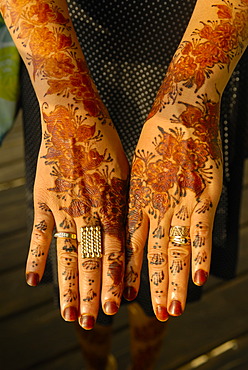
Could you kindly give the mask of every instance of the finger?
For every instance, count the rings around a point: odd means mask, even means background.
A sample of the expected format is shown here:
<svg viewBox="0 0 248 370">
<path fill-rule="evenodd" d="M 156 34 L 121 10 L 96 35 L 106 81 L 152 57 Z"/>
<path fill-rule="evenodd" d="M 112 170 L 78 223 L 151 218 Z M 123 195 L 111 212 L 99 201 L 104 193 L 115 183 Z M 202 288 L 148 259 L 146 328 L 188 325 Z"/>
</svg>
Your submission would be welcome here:
<svg viewBox="0 0 248 370">
<path fill-rule="evenodd" d="M 26 279 L 27 283 L 31 286 L 36 286 L 40 281 L 43 275 L 46 263 L 48 253 L 52 237 L 53 230 L 54 226 L 54 219 L 51 211 L 49 207 L 43 202 L 35 203 L 34 212 L 34 221 L 29 250 L 26 267 Z"/>
<path fill-rule="evenodd" d="M 168 280 L 168 253 L 167 255 L 168 239 L 169 225 L 166 225 L 166 228 L 161 226 L 157 227 L 157 222 L 150 220 L 150 226 L 148 242 L 148 254 L 147 256 L 148 260 L 149 274 L 151 294 L 151 298 L 154 312 L 159 321 L 166 321 L 169 317 L 167 310 L 167 302 Z"/>
<path fill-rule="evenodd" d="M 101 258 L 95 257 L 90 251 L 101 245 L 101 236 L 96 230 L 93 221 L 91 227 L 87 228 L 83 225 L 77 225 L 77 231 L 79 240 L 78 257 L 79 279 L 80 306 L 79 311 L 79 323 L 84 329 L 89 330 L 93 328 L 98 314 L 100 299 L 101 277 L 102 266 Z M 90 252 L 86 257 L 86 250 Z"/>
<path fill-rule="evenodd" d="M 192 252 L 192 279 L 195 284 L 200 286 L 206 283 L 209 275 L 211 258 L 212 240 L 212 234 L 213 224 L 214 220 L 215 208 L 209 198 L 201 198 L 198 203 L 193 212 L 191 219 L 191 228 L 190 232 L 191 236 Z"/>
<path fill-rule="evenodd" d="M 103 271 L 102 278 L 103 276 L 102 287 L 102 303 L 103 309 L 106 314 L 111 315 L 116 314 L 120 306 L 122 293 L 123 293 L 124 266 L 124 234 L 123 225 L 116 225 L 116 231 L 119 227 L 119 232 L 114 235 L 111 233 L 109 233 L 110 229 L 103 229 L 103 248 L 104 252 L 103 257 Z"/>
<path fill-rule="evenodd" d="M 190 268 L 190 261 L 191 249 L 190 240 L 186 243 L 182 242 L 172 241 L 170 239 L 168 246 L 168 255 L 169 277 L 168 302 L 168 306 L 167 304 L 169 314 L 173 316 L 178 316 L 182 314 L 185 308 L 186 301 L 187 295 L 188 283 Z M 189 226 L 184 224 L 177 221 L 176 225 L 174 224 L 175 220 L 173 216 L 171 227 L 176 226 Z"/>
<path fill-rule="evenodd" d="M 69 238 L 57 237 L 57 250 L 58 272 L 58 276 L 60 299 L 60 304 L 61 314 L 65 321 L 73 321 L 77 320 L 78 316 L 78 303 L 79 299 L 78 292 L 78 273 L 77 240 Z M 68 230 L 68 232 L 75 234 L 75 227 L 74 229 Z"/>
<path fill-rule="evenodd" d="M 140 276 L 142 265 L 143 257 L 143 253 L 147 238 L 148 234 L 149 224 L 149 220 L 147 214 L 142 210 L 137 211 L 133 210 L 129 212 L 127 224 L 126 257 L 126 265 L 124 281 L 124 290 L 123 294 L 125 298 L 130 301 L 134 300 L 138 293 L 139 288 L 140 284 Z"/>
</svg>

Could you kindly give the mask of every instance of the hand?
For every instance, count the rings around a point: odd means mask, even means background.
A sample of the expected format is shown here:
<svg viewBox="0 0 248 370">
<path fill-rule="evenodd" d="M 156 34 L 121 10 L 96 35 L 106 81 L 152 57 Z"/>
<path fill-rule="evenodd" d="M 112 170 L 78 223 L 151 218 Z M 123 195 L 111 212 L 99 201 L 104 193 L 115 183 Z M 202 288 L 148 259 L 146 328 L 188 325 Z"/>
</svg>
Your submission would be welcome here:
<svg viewBox="0 0 248 370">
<path fill-rule="evenodd" d="M 191 263 L 192 279 L 197 286 L 205 283 L 209 273 L 211 253 L 211 239 L 214 217 L 222 186 L 222 163 L 221 146 L 218 129 L 219 109 L 219 104 L 211 101 L 202 95 L 201 104 L 178 103 L 177 107 L 178 115 L 173 114 L 171 120 L 165 119 L 162 114 L 157 113 L 145 123 L 135 153 L 132 165 L 128 219 L 127 252 L 127 262 L 124 295 L 126 299 L 133 300 L 138 294 L 144 247 L 148 239 L 148 247 L 149 279 L 150 283 L 152 303 L 155 314 L 159 320 L 164 321 L 168 319 L 169 315 L 176 316 L 180 315 L 184 310 L 186 301 L 188 280 Z M 190 231 L 190 240 L 182 241 L 170 240 L 169 235 L 171 226 L 181 226 L 188 227 Z"/>
<path fill-rule="evenodd" d="M 57 105 L 52 107 L 45 103 L 41 106 L 43 121 L 43 137 L 38 161 L 34 193 L 34 203 L 35 217 L 27 265 L 27 282 L 31 285 L 37 285 L 43 274 L 50 243 L 53 235 L 54 224 L 58 232 L 63 232 L 76 234 L 76 239 L 69 238 L 57 238 L 58 276 L 59 282 L 61 314 L 66 321 L 73 321 L 79 318 L 79 322 L 85 328 L 90 330 L 93 326 L 98 312 L 101 290 L 103 308 L 106 314 L 115 314 L 119 308 L 123 287 L 124 261 L 123 245 L 124 241 L 124 224 L 126 200 L 126 182 L 128 174 L 128 165 L 118 136 L 108 117 L 104 126 L 98 117 L 91 117 L 83 108 L 74 110 L 73 106 Z M 81 227 L 101 225 L 103 258 L 83 258 L 81 251 Z"/>
</svg>

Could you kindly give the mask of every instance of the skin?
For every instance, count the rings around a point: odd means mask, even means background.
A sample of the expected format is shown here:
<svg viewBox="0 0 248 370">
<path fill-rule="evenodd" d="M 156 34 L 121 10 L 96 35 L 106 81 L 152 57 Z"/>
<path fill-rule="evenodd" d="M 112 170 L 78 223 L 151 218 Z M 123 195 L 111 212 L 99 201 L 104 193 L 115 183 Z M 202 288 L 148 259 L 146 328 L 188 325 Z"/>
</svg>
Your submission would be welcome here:
<svg viewBox="0 0 248 370">
<path fill-rule="evenodd" d="M 131 177 L 129 211 L 127 225 L 127 258 L 125 282 L 125 297 L 131 301 L 138 293 L 144 245 L 148 238 L 149 278 L 154 311 L 159 321 L 166 321 L 169 315 L 179 316 L 185 308 L 187 284 L 191 264 L 193 281 L 200 286 L 206 281 L 209 272 L 211 249 L 211 237 L 214 215 L 221 191 L 222 173 L 222 159 L 218 125 L 221 94 L 235 66 L 247 45 L 247 0 L 236 0 L 231 3 L 223 0 L 210 1 L 198 0 L 190 23 L 170 65 L 153 107 L 143 128 L 134 157 Z M 93 326 L 99 306 L 100 288 L 102 283 L 102 303 L 106 314 L 113 314 L 118 310 L 123 283 L 124 255 L 123 251 L 124 241 L 123 221 L 125 212 L 125 194 L 128 166 L 118 136 L 90 78 L 83 55 L 70 22 L 65 1 L 8 0 L 1 2 L 1 10 L 12 35 L 29 71 L 41 107 L 43 136 L 37 168 L 37 174 L 34 195 L 35 218 L 27 269 L 28 283 L 35 286 L 42 277 L 54 224 L 58 231 L 76 232 L 80 243 L 80 230 L 82 226 L 100 223 L 103 229 L 103 259 L 82 260 L 76 242 L 58 238 L 58 262 L 61 310 L 62 316 L 69 321 L 77 319 L 84 328 L 89 329 Z M 176 245 L 169 242 L 169 228 L 175 225 L 190 227 L 191 245 Z"/>
<path fill-rule="evenodd" d="M 222 158 L 219 128 L 219 111 L 222 92 L 236 64 L 247 46 L 248 30 L 248 2 L 244 0 L 229 2 L 224 0 L 212 1 L 198 0 L 184 36 L 172 60 L 150 113 L 143 127 L 136 149 L 132 165 L 127 230 L 127 259 L 124 296 L 129 300 L 133 300 L 138 293 L 144 248 L 147 240 L 147 255 L 149 266 L 149 277 L 154 313 L 160 321 L 166 321 L 168 317 L 181 315 L 185 308 L 188 278 L 191 270 L 192 278 L 196 285 L 203 285 L 208 278 L 210 266 L 213 222 L 222 187 Z M 170 228 L 175 225 L 189 228 L 191 243 L 174 243 L 168 239 Z"/>
<path fill-rule="evenodd" d="M 106 314 L 114 314 L 118 311 L 123 288 L 124 262 L 124 228 L 128 170 L 128 164 L 117 133 L 92 81 L 82 52 L 69 17 L 65 1 L 45 1 L 10 0 L 1 2 L 1 11 L 18 49 L 27 67 L 40 104 L 42 129 L 42 141 L 39 153 L 34 191 L 34 223 L 26 269 L 28 285 L 34 286 L 38 284 L 43 274 L 54 227 L 59 231 L 75 233 L 78 240 L 67 238 L 57 238 L 58 278 L 59 282 L 61 315 L 67 321 L 79 320 L 80 325 L 86 329 L 91 329 L 96 319 L 100 301 Z M 103 258 L 82 258 L 80 243 L 81 239 L 81 227 L 101 225 Z"/>
</svg>

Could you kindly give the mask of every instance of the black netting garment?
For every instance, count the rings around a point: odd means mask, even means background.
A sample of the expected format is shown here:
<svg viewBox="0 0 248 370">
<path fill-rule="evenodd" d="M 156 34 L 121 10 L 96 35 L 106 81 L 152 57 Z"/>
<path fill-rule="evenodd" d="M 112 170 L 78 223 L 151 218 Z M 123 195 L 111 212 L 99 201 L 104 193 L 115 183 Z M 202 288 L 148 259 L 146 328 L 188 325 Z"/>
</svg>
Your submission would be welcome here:
<svg viewBox="0 0 248 370">
<path fill-rule="evenodd" d="M 157 92 L 164 77 L 166 70 L 187 26 L 195 5 L 196 0 L 131 0 L 68 0 L 69 10 L 81 45 L 88 63 L 91 73 L 103 100 L 117 129 L 129 160 L 131 160 L 142 126 L 150 110 Z M 247 146 L 248 114 L 248 49 L 232 76 L 223 96 L 221 116 L 221 129 L 223 141 L 224 165 L 224 183 L 223 192 L 216 216 L 213 243 L 213 251 L 212 274 L 228 279 L 234 277 L 237 257 L 238 243 L 238 228 L 243 166 Z M 23 66 L 22 75 L 22 102 L 24 117 L 26 150 L 28 201 L 30 212 L 30 220 L 32 220 L 32 191 L 40 139 L 39 108 L 26 71 Z M 147 313 L 151 314 L 151 308 L 147 267 L 143 268 L 141 290 L 138 298 Z M 197 297 L 200 291 L 198 287 L 190 286 L 189 297 Z"/>
</svg>

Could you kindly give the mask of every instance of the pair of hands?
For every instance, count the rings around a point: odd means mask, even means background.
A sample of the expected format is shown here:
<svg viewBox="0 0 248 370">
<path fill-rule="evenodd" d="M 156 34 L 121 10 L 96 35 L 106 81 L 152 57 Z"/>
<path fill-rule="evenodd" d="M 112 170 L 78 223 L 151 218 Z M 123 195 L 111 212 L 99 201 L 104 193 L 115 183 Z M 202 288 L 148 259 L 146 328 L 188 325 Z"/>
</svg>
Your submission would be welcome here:
<svg viewBox="0 0 248 370">
<path fill-rule="evenodd" d="M 184 311 L 187 293 L 187 284 L 191 266 L 193 282 L 198 285 L 204 284 L 208 277 L 211 254 L 211 238 L 214 216 L 221 189 L 221 155 L 218 129 L 210 131 L 204 123 L 209 116 L 218 128 L 218 107 L 203 99 L 201 106 L 184 105 L 176 119 L 169 120 L 157 112 L 145 123 L 134 155 L 128 196 L 128 164 L 120 140 L 110 120 L 103 125 L 100 120 L 85 114 L 85 111 L 59 105 L 52 107 L 45 104 L 41 107 L 43 120 L 43 137 L 38 161 L 34 193 L 35 218 L 26 270 L 28 284 L 34 286 L 41 280 L 54 230 L 75 233 L 78 239 L 57 238 L 57 252 L 61 315 L 67 321 L 78 321 L 83 328 L 90 329 L 94 326 L 100 302 L 106 314 L 113 315 L 118 311 L 123 291 L 126 299 L 133 300 L 138 293 L 144 248 L 148 240 L 149 279 L 154 313 L 159 320 L 166 321 L 170 315 L 177 316 Z M 83 259 L 80 250 L 81 227 L 101 224 L 103 257 Z M 190 227 L 191 245 L 176 245 L 169 241 L 169 228 L 176 225 Z M 126 220 L 126 208 L 129 213 Z"/>
</svg>

